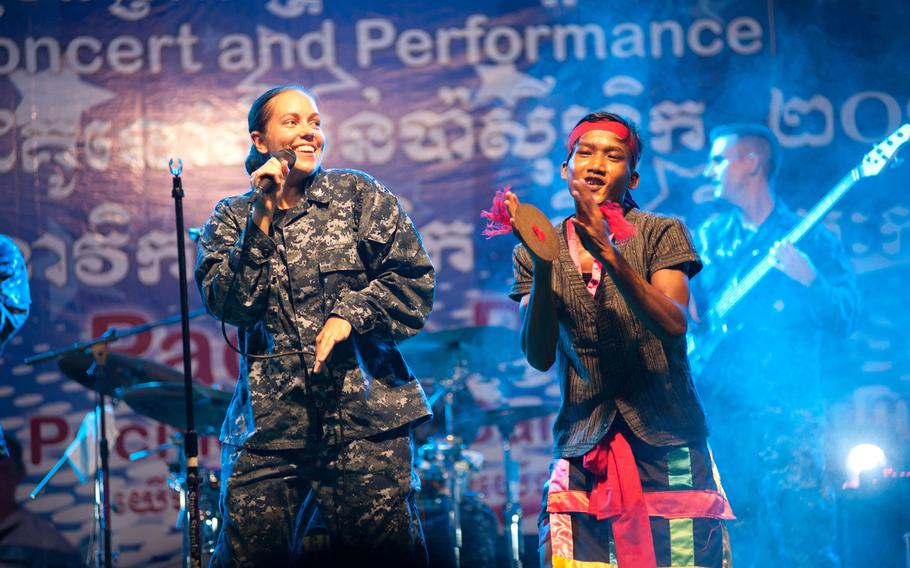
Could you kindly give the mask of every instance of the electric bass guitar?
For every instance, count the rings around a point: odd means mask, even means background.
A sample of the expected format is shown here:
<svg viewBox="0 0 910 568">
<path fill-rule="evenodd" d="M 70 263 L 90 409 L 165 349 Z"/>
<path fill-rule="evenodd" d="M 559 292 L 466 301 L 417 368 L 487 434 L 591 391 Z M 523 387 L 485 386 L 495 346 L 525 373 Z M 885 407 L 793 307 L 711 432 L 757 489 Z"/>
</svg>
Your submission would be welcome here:
<svg viewBox="0 0 910 568">
<path fill-rule="evenodd" d="M 741 278 L 735 278 L 726 285 L 715 303 L 701 317 L 702 323 L 687 336 L 687 351 L 693 376 L 700 376 L 707 363 L 728 334 L 735 331 L 728 326 L 727 316 L 754 287 L 774 268 L 775 262 L 770 250 L 758 263 Z M 906 123 L 867 153 L 860 164 L 854 168 L 845 176 L 816 204 L 796 226 L 779 240 L 797 244 L 860 179 L 876 176 L 893 160 L 899 148 L 910 139 L 910 123 Z"/>
</svg>

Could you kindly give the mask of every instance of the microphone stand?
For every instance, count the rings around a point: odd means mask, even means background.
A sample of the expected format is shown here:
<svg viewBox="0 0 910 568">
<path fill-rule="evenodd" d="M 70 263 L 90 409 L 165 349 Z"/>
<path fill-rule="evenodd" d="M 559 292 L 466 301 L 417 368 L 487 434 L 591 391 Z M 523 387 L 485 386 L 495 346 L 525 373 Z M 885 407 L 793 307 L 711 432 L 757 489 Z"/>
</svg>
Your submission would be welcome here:
<svg viewBox="0 0 910 568">
<path fill-rule="evenodd" d="M 99 556 L 98 561 L 105 568 L 112 568 L 112 541 L 110 491 L 109 443 L 107 436 L 106 420 L 105 395 L 101 389 L 104 379 L 105 369 L 108 353 L 107 344 L 103 343 L 91 347 L 95 359 L 90 368 L 89 372 L 95 379 L 96 407 L 95 411 L 96 429 L 99 447 L 100 467 L 96 471 L 96 492 L 100 495 L 100 499 L 96 499 L 98 519 L 101 530 L 102 546 L 98 551 Z"/>
<path fill-rule="evenodd" d="M 198 455 L 198 437 L 195 427 L 193 402 L 192 365 L 189 338 L 189 310 L 187 294 L 186 257 L 185 245 L 183 210 L 182 203 L 184 192 L 180 176 L 183 166 L 182 160 L 169 160 L 169 169 L 173 177 L 172 194 L 175 204 L 175 213 L 177 238 L 179 280 L 181 311 L 181 321 L 185 398 L 185 405 L 187 430 L 184 434 L 184 452 L 186 464 L 187 506 L 189 517 L 188 527 L 189 535 L 189 556 L 185 560 L 186 565 L 196 568 L 202 568 L 199 496 Z"/>
</svg>

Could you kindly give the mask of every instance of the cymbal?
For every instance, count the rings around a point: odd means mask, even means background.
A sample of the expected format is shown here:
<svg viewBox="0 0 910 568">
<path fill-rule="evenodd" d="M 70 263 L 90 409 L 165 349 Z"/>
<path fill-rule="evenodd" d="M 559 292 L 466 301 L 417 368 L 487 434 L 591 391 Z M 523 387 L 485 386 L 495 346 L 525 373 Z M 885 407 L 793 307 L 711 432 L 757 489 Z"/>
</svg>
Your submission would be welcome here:
<svg viewBox="0 0 910 568">
<path fill-rule="evenodd" d="M 149 382 L 137 384 L 121 391 L 118 396 L 132 409 L 138 413 L 182 430 L 186 430 L 184 387 L 183 383 Z M 196 431 L 203 435 L 209 435 L 218 433 L 227 413 L 232 396 L 231 392 L 218 390 L 205 386 L 193 384 L 194 419 Z"/>
<path fill-rule="evenodd" d="M 447 390 L 453 391 L 453 416 L 457 417 L 462 414 L 470 414 L 480 410 L 470 389 L 461 381 L 457 381 L 458 384 L 442 385 L 446 381 L 427 378 L 420 381 L 431 403 L 434 415 L 432 419 L 414 429 L 414 441 L 419 445 L 434 437 L 445 436 L 445 394 Z M 465 443 L 469 443 L 475 439 L 478 427 L 475 423 L 470 423 L 456 429 L 454 433 L 460 437 Z"/>
<path fill-rule="evenodd" d="M 139 383 L 151 382 L 183 384 L 183 374 L 160 363 L 116 352 L 109 352 L 100 384 L 99 390 L 109 396 L 116 397 L 119 390 L 127 388 Z M 88 373 L 89 369 L 95 360 L 90 351 L 71 351 L 58 359 L 58 366 L 65 375 L 91 390 L 95 390 L 96 382 L 95 377 Z"/>
<path fill-rule="evenodd" d="M 550 221 L 541 210 L 527 203 L 523 203 L 518 206 L 514 219 L 514 227 L 516 235 L 522 243 L 541 259 L 553 262 L 558 257 L 559 249 L 559 240 L 555 229 Z"/>
<path fill-rule="evenodd" d="M 524 421 L 553 414 L 559 409 L 556 405 L 548 404 L 541 404 L 537 405 L 507 406 L 483 410 L 458 416 L 454 420 L 456 427 L 466 428 L 472 425 L 489 425 L 496 426 L 506 432 L 511 432 L 516 424 Z"/>
<path fill-rule="evenodd" d="M 400 343 L 399 347 L 412 371 L 420 378 L 432 377 L 440 379 L 454 376 L 456 370 L 460 369 L 468 374 L 477 373 L 487 377 L 504 375 L 508 373 L 507 365 L 518 359 L 523 359 L 520 349 L 518 332 L 508 328 L 499 326 L 473 326 L 421 333 L 414 337 Z"/>
</svg>

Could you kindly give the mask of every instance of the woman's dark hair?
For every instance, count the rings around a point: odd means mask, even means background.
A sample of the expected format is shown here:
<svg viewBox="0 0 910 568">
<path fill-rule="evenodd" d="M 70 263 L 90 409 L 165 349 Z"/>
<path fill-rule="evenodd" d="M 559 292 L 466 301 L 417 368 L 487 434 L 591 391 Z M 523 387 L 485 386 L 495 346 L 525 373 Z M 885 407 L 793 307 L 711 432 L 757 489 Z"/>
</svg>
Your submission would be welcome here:
<svg viewBox="0 0 910 568">
<path fill-rule="evenodd" d="M 271 88 L 257 97 L 251 105 L 248 115 L 248 131 L 251 133 L 255 131 L 265 132 L 265 127 L 271 115 L 271 108 L 270 101 L 278 95 L 288 90 L 297 90 L 315 101 L 315 97 L 303 86 L 295 84 L 289 84 Z M 252 143 L 245 164 L 245 168 L 249 174 L 258 169 L 270 159 L 270 154 L 259 152 Z"/>
<path fill-rule="evenodd" d="M 585 116 L 577 122 L 573 129 L 585 122 L 596 122 L 604 120 L 619 123 L 626 127 L 629 131 L 629 135 L 632 139 L 633 144 L 629 145 L 632 155 L 632 171 L 636 170 L 638 164 L 643 150 L 643 146 L 638 129 L 634 122 L 625 117 L 617 114 L 606 112 L 594 112 Z M 568 149 L 566 161 L 570 160 L 578 145 L 578 140 Z"/>
</svg>

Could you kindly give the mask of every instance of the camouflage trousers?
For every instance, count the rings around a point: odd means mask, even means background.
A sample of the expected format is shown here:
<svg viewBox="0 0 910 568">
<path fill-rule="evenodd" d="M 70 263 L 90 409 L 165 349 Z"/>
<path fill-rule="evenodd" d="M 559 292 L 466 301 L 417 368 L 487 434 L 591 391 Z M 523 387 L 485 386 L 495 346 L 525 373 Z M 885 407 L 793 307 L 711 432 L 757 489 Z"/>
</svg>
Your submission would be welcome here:
<svg viewBox="0 0 910 568">
<path fill-rule="evenodd" d="M 222 446 L 222 478 L 220 504 L 222 524 L 210 567 L 240 567 L 263 566 L 270 568 L 324 564 L 333 566 L 366 565 L 427 566 L 427 554 L 415 501 L 420 482 L 413 468 L 413 445 L 409 428 L 401 428 L 387 433 L 315 452 L 292 450 L 263 451 L 228 445 Z M 312 547 L 313 541 L 305 537 L 316 510 L 328 534 L 328 545 Z"/>
</svg>

